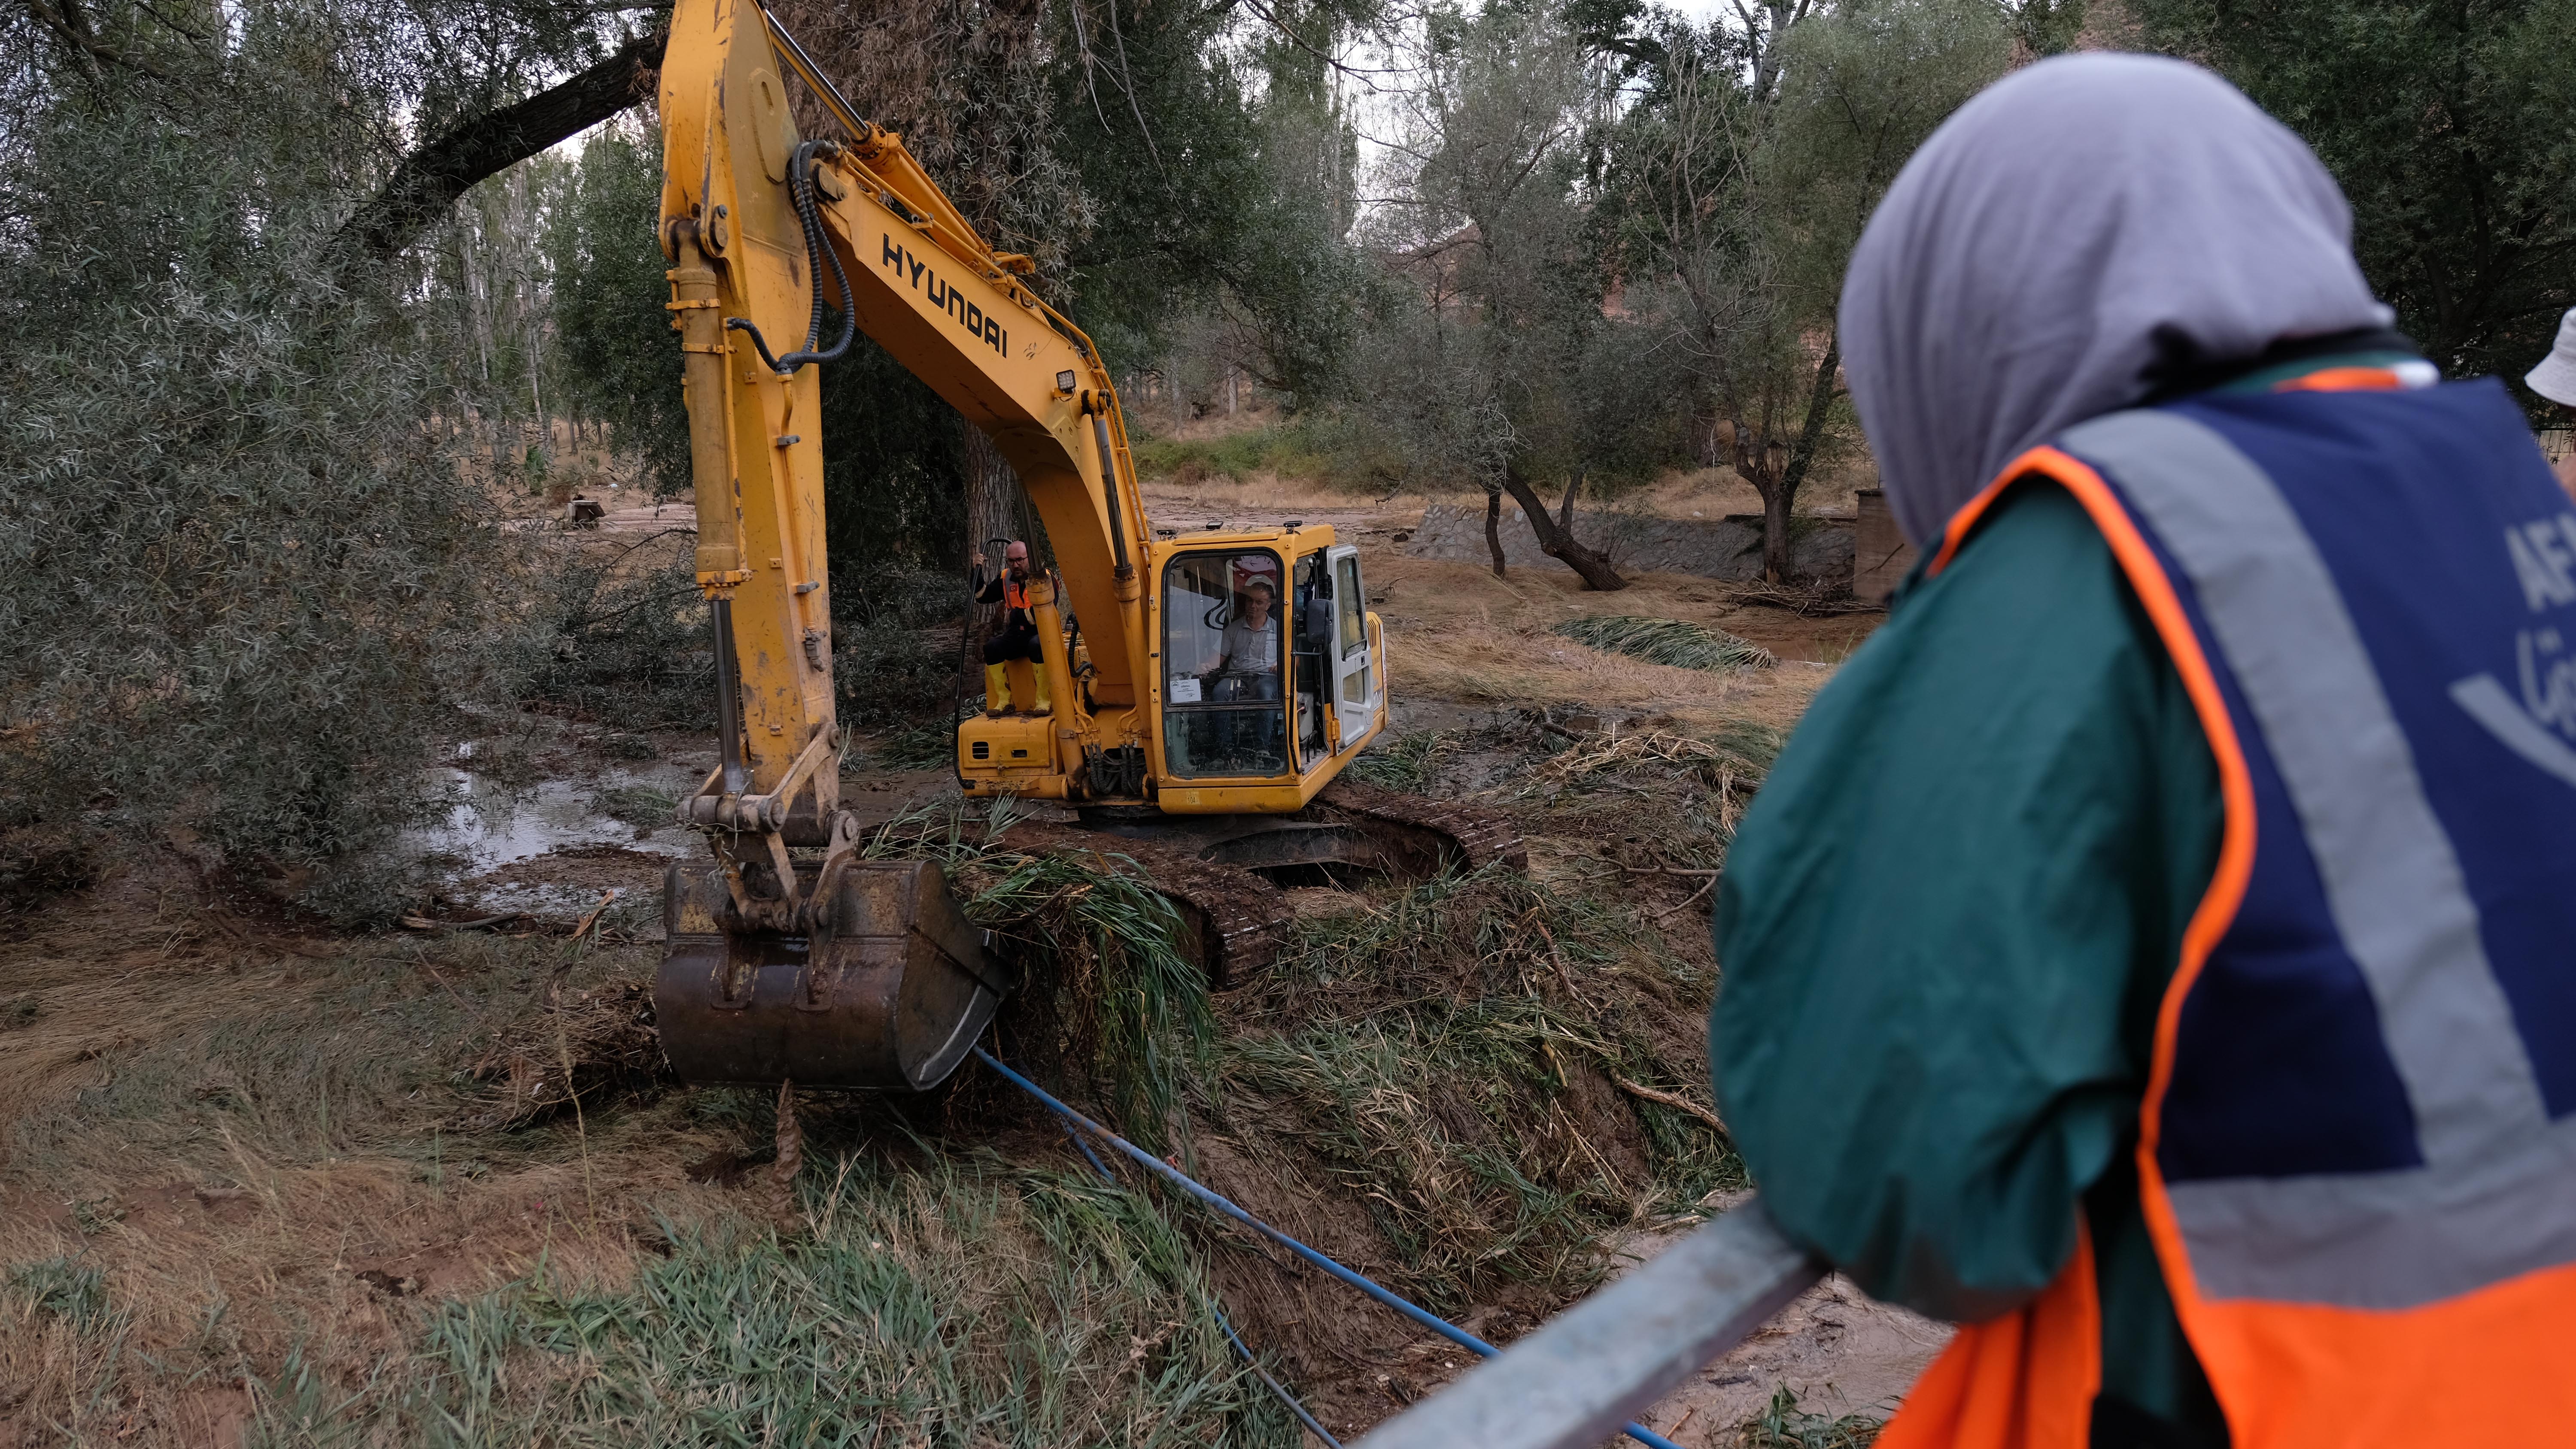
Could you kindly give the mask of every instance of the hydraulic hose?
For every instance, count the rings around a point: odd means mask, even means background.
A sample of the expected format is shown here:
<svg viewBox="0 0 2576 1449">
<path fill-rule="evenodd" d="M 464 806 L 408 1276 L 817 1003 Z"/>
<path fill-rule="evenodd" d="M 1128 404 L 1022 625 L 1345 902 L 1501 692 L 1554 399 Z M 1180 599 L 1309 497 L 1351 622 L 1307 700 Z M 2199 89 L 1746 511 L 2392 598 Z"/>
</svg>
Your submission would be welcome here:
<svg viewBox="0 0 2576 1449">
<path fill-rule="evenodd" d="M 835 143 L 816 139 L 800 142 L 792 156 L 789 178 L 790 196 L 801 223 L 813 287 L 809 327 L 802 347 L 782 357 L 775 357 L 755 323 L 746 318 L 727 318 L 726 329 L 747 332 L 763 362 L 780 375 L 790 375 L 806 363 L 836 361 L 846 354 L 855 339 L 855 300 L 837 256 L 824 236 L 813 173 L 816 152 Z M 816 351 L 827 305 L 819 281 L 827 265 L 839 292 L 843 324 L 840 335 L 830 348 Z"/>
</svg>

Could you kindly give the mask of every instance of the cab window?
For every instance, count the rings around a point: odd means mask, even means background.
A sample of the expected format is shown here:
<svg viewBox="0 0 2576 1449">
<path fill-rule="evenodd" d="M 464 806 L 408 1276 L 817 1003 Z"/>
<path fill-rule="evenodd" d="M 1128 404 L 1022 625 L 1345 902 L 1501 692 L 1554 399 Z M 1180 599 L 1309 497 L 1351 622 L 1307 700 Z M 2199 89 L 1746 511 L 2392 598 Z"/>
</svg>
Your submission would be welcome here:
<svg viewBox="0 0 2576 1449">
<path fill-rule="evenodd" d="M 1288 628 L 1281 559 L 1269 551 L 1205 552 L 1183 555 L 1167 565 L 1164 582 L 1162 650 L 1166 760 L 1173 772 L 1182 776 L 1275 776 L 1287 774 L 1287 702 L 1283 685 Z"/>
<path fill-rule="evenodd" d="M 1336 628 L 1331 584 L 1322 549 L 1299 556 L 1292 579 L 1291 695 L 1299 771 L 1303 771 L 1330 752 L 1326 739 L 1325 702 L 1331 695 Z"/>
<path fill-rule="evenodd" d="M 1366 657 L 1367 635 L 1358 557 L 1351 555 L 1339 559 L 1335 589 L 1337 597 L 1340 653 L 1344 661 L 1342 703 L 1354 706 L 1361 704 L 1370 696 L 1373 686 Z"/>
</svg>

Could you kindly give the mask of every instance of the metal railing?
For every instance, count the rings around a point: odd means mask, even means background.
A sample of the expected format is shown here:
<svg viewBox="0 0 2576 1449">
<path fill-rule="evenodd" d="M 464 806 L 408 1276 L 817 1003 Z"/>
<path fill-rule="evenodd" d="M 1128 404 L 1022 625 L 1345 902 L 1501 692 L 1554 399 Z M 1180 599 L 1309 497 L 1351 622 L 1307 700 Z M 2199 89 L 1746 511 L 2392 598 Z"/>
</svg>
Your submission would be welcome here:
<svg viewBox="0 0 2576 1449">
<path fill-rule="evenodd" d="M 1825 1274 L 1826 1266 L 1782 1237 L 1757 1198 L 1746 1201 L 1531 1333 L 1440 1392 L 1371 1432 L 1357 1449 L 1592 1449 L 1632 1418 L 1743 1339 Z"/>
</svg>

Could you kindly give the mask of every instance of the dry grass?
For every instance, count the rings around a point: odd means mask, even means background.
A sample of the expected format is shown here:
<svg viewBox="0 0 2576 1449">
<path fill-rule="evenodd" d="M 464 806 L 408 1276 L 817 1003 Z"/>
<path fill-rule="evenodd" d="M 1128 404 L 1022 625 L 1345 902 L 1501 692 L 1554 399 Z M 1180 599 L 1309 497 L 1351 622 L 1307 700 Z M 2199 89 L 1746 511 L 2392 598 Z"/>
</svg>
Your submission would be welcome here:
<svg viewBox="0 0 2576 1449">
<path fill-rule="evenodd" d="M 620 1093 L 621 1072 L 643 1071 L 635 994 L 655 948 L 620 944 L 577 955 L 561 937 L 328 940 L 206 912 L 176 869 L 155 860 L 22 917 L 0 985 L 0 1445 L 421 1442 L 704 1443 L 794 1439 L 826 1423 L 884 1427 L 887 1444 L 920 1423 L 962 1443 L 1294 1442 L 1209 1336 L 1200 1293 L 1213 1282 L 1248 1335 L 1340 1429 L 1372 1422 L 1446 1374 L 1447 1350 L 1318 1281 L 1292 1280 L 1202 1221 L 1164 1224 L 1097 1190 L 1052 1126 L 986 1081 L 921 1099 L 809 1098 L 796 1222 L 781 1237 L 765 1172 L 777 1125 L 769 1094 L 721 1089 Z M 1127 1111 L 1146 1130 L 1166 1114 L 1175 1155 L 1300 1234 L 1508 1337 L 1590 1281 L 1598 1235 L 1681 1204 L 1741 1171 L 1721 1137 L 1690 1113 L 1620 1084 L 1704 1102 L 1699 1026 L 1715 974 L 1685 868 L 1713 864 L 1763 760 L 1738 744 L 1792 724 L 1827 669 L 1875 619 L 1803 619 L 1702 580 L 1649 576 L 1617 595 L 1583 593 L 1569 572 L 1409 560 L 1371 546 L 1366 564 L 1402 707 L 1451 724 L 1389 739 L 1370 759 L 1441 795 L 1491 790 L 1533 836 L 1536 877 L 1361 890 L 1305 921 L 1272 978 L 1218 1001 L 1215 1043 L 1176 1051 Z M 1742 636 L 1792 662 L 1747 677 L 1668 667 L 1584 648 L 1551 632 L 1578 614 L 1672 617 Z M 1111 1008 L 1090 1035 L 1189 1037 L 1090 940 L 1088 967 Z M 1117 920 L 1029 910 L 1032 937 L 1124 930 Z M 1322 492 L 1373 542 L 1403 516 Z M 1244 488 L 1244 507 L 1305 508 L 1301 498 Z M 585 1090 L 580 1113 L 562 1111 L 565 1061 Z M 972 868 L 1001 884 L 1019 868 L 998 859 Z M 1086 1106 L 1131 1094 L 1100 1077 Z"/>
<path fill-rule="evenodd" d="M 658 1091 L 659 1056 L 642 987 L 655 948 L 471 935 L 325 942 L 159 900 L 129 873 L 43 917 L 7 982 L 36 1007 L 0 1046 L 0 1445 L 71 1443 L 705 1443 L 803 1439 L 874 1404 L 888 1441 L 938 1419 L 978 1444 L 1280 1442 L 1283 1433 L 1204 1313 L 1197 1259 L 1176 1232 L 1051 1166 L 1003 1170 L 988 1146 L 1010 1119 L 969 1111 L 961 1139 L 924 1151 L 943 1099 L 809 1099 L 808 1166 L 789 1247 L 760 1161 L 777 1134 L 773 1105 L 757 1091 Z M 999 860 L 983 864 L 1005 915 L 1098 936 L 1084 909 L 1118 893 Z M 1116 1038 L 1139 992 L 1101 964 L 1092 939 L 1101 1038 Z M 1010 1155 L 1052 1164 L 1062 1145 L 1052 1134 Z M 848 1325 L 873 1321 L 855 1360 Z"/>
<path fill-rule="evenodd" d="M 271 1396 L 298 1373 L 353 1387 L 409 1351 L 418 1299 L 482 1290 L 542 1256 L 570 1281 L 613 1284 L 631 1275 L 652 1222 L 637 1206 L 649 1195 L 682 1220 L 704 1214 L 714 1194 L 687 1180 L 684 1154 L 711 1150 L 709 1134 L 623 1122 L 514 1139 L 453 1136 L 439 1124 L 468 1100 L 458 1076 L 475 1041 L 560 964 L 561 941 L 321 942 L 197 909 L 188 891 L 156 892 L 134 870 L 55 910 L 12 946 L 8 981 L 42 1006 L 29 1025 L 0 1037 L 0 1424 L 0 1442 L 220 1443 L 217 1426 L 255 1427 L 278 1410 Z M 612 953 L 578 967 L 573 982 L 642 964 Z M 80 1295 L 45 1283 L 84 1283 L 103 1308 L 78 1312 Z"/>
<path fill-rule="evenodd" d="M 1486 792 L 1522 798 L 1542 794 L 1552 797 L 1570 788 L 1578 789 L 1602 776 L 1650 773 L 1668 778 L 1677 775 L 1695 778 L 1704 787 L 1706 804 L 1717 820 L 1719 838 L 1729 840 L 1769 762 L 1752 751 L 1663 729 L 1620 733 L 1615 732 L 1573 745 L 1504 786 Z"/>
<path fill-rule="evenodd" d="M 1735 718 L 1784 729 L 1795 721 L 1830 672 L 1812 666 L 1818 652 L 1840 657 L 1875 624 L 1876 616 L 1811 621 L 1777 610 L 1736 607 L 1722 584 L 1678 576 L 1645 574 L 1617 594 L 1587 592 L 1569 570 L 1525 569 L 1500 579 L 1476 565 L 1381 554 L 1369 560 L 1369 583 L 1390 637 L 1390 684 L 1398 699 L 1444 698 L 1492 707 L 1529 707 L 1561 702 L 1668 714 L 1688 728 L 1712 727 Z M 1657 616 L 1699 622 L 1769 649 L 1786 662 L 1782 668 L 1725 675 L 1658 664 L 1586 647 L 1552 633 L 1555 626 L 1581 614 Z"/>
</svg>

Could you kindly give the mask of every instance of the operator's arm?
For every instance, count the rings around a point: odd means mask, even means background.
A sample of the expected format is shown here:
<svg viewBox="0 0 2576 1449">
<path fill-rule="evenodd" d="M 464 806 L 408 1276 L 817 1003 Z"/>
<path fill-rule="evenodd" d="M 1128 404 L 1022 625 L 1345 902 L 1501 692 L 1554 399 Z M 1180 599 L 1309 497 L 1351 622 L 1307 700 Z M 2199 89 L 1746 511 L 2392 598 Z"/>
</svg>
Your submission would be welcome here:
<svg viewBox="0 0 2576 1449">
<path fill-rule="evenodd" d="M 1998 506 L 1944 574 L 1903 594 L 1889 621 L 1818 696 L 1760 792 L 1727 859 L 1715 917 L 1722 981 L 1711 1030 L 1712 1073 L 1730 1130 L 1780 1224 L 1879 1296 L 1954 1321 L 1995 1316 L 2039 1293 L 2072 1254 L 2080 1199 L 2109 1173 L 2092 1206 L 2107 1352 L 2105 1390 L 2171 1418 L 2205 1395 L 2159 1280 L 2125 1163 L 2147 1074 L 2155 1013 L 2187 920 L 2214 868 L 2221 818 L 2215 767 L 2184 690 L 2101 538 L 2069 495 L 2045 483 L 2026 483 Z"/>
<path fill-rule="evenodd" d="M 988 582 L 982 583 L 974 596 L 976 602 L 986 604 L 997 604 L 1003 599 L 1007 574 L 998 574 Z"/>
<path fill-rule="evenodd" d="M 1213 662 L 1198 675 L 1202 681 L 1212 681 L 1231 667 L 1231 657 L 1235 648 L 1236 630 L 1230 621 L 1220 633 L 1217 653 Z"/>
</svg>

